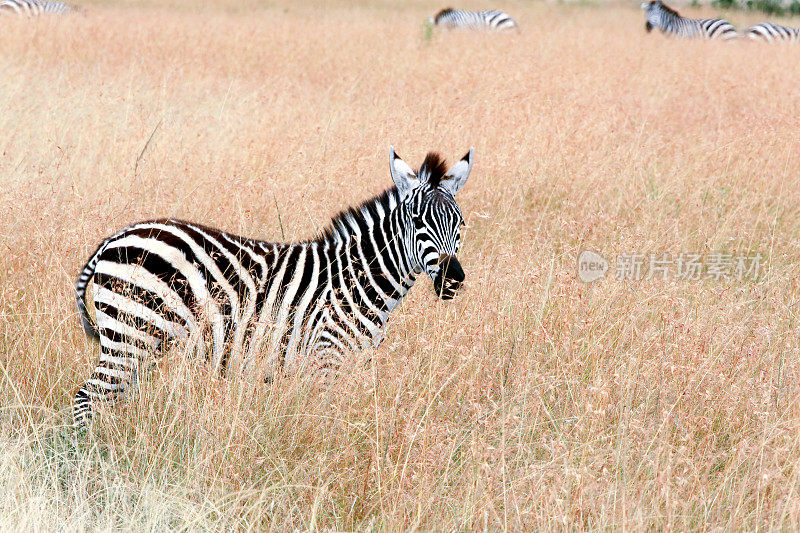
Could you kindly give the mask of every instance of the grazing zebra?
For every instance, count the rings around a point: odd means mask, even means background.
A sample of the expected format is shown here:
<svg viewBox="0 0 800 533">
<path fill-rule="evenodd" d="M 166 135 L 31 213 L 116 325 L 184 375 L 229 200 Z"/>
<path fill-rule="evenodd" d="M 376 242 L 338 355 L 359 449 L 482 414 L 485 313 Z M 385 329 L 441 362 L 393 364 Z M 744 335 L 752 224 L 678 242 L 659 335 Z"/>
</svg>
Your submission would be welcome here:
<svg viewBox="0 0 800 533">
<path fill-rule="evenodd" d="M 140 361 L 179 342 L 188 352 L 203 357 L 217 373 L 248 373 L 269 382 L 275 373 L 303 371 L 324 380 L 337 371 L 346 353 L 378 346 L 389 314 L 399 305 L 422 271 L 431 278 L 435 292 L 443 300 L 453 299 L 466 277 L 456 255 L 460 246 L 460 232 L 464 219 L 454 196 L 466 182 L 472 168 L 473 149 L 448 170 L 442 157 L 429 152 L 417 173 L 390 150 L 390 172 L 395 186 L 354 208 L 341 212 L 315 240 L 284 244 L 249 239 L 190 222 L 168 219 L 141 222 L 127 227 L 102 242 L 85 265 L 76 283 L 76 301 L 85 332 L 100 341 L 100 359 L 90 378 L 76 392 L 74 407 L 75 428 L 85 428 L 91 420 L 94 402 L 122 398 L 137 377 Z M 95 322 L 90 318 L 86 296 L 88 284 L 93 280 Z"/>
<path fill-rule="evenodd" d="M 430 18 L 429 22 L 434 25 L 449 28 L 485 29 L 498 30 L 508 29 L 517 27 L 517 23 L 505 13 L 499 10 L 483 11 L 473 12 L 475 11 L 456 10 L 452 8 L 446 8 L 437 13 L 434 17 Z"/>
<path fill-rule="evenodd" d="M 672 36 L 683 38 L 698 38 L 713 39 L 720 38 L 724 40 L 736 39 L 738 35 L 734 26 L 722 19 L 693 19 L 680 16 L 678 12 L 668 7 L 660 0 L 652 0 L 641 5 L 642 9 L 646 10 L 647 16 L 645 28 L 648 33 L 655 27 L 660 29 L 662 33 Z"/>
<path fill-rule="evenodd" d="M 761 40 L 767 42 L 774 42 L 778 41 L 795 43 L 800 41 L 800 29 L 783 26 L 767 22 L 750 27 L 747 32 L 748 39 L 757 40 Z"/>
<path fill-rule="evenodd" d="M 74 8 L 62 2 L 53 0 L 2 0 L 0 3 L 0 15 L 6 14 L 10 14 L 32 18 L 47 15 L 59 15 L 75 11 Z"/>
</svg>

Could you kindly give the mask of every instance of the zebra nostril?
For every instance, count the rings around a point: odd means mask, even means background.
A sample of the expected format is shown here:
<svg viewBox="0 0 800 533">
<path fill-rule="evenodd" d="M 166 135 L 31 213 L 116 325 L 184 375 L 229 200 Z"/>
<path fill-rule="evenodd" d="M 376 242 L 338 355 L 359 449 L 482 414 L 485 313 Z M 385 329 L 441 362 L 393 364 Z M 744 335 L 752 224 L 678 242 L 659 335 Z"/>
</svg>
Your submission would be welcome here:
<svg viewBox="0 0 800 533">
<path fill-rule="evenodd" d="M 450 281 L 461 282 L 465 279 L 465 275 L 460 263 L 456 257 L 451 255 L 445 256 L 440 262 L 442 266 L 441 275 L 444 280 Z"/>
</svg>

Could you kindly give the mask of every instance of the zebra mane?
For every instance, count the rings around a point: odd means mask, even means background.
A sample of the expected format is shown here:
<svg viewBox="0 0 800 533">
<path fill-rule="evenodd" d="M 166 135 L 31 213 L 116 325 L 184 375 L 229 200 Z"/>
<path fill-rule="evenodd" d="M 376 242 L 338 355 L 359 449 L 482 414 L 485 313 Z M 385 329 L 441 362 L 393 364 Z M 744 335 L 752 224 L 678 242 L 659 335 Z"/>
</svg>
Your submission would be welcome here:
<svg viewBox="0 0 800 533">
<path fill-rule="evenodd" d="M 349 233 L 350 220 L 361 220 L 366 213 L 374 220 L 380 219 L 400 202 L 397 189 L 394 185 L 377 195 L 355 206 L 351 206 L 344 209 L 334 216 L 326 227 L 319 233 L 317 237 L 305 242 L 335 240 L 337 236 L 343 233 Z M 438 153 L 429 151 L 417 174 L 419 179 L 434 189 L 439 186 L 448 169 L 445 159 Z"/>
<path fill-rule="evenodd" d="M 337 236 L 343 233 L 350 233 L 348 220 L 356 220 L 363 219 L 363 214 L 367 213 L 375 219 L 383 218 L 378 209 L 378 205 L 382 205 L 384 213 L 389 211 L 392 204 L 391 198 L 395 198 L 395 205 L 398 201 L 398 194 L 396 186 L 392 186 L 375 196 L 367 200 L 356 206 L 351 206 L 344 209 L 334 216 L 326 227 L 319 233 L 317 237 L 306 242 L 318 241 L 319 242 L 335 240 Z"/>
<path fill-rule="evenodd" d="M 440 18 L 454 11 L 453 7 L 449 7 L 444 9 L 443 9 L 437 13 L 434 17 L 434 22 L 438 22 Z"/>
<path fill-rule="evenodd" d="M 437 152 L 429 152 L 419 169 L 418 176 L 421 181 L 425 181 L 433 188 L 437 188 L 440 184 L 448 169 L 447 168 L 446 161 Z"/>
<path fill-rule="evenodd" d="M 660 1 L 656 1 L 657 5 L 664 11 L 669 14 L 679 17 L 681 17 L 681 15 L 675 10 L 671 8 L 662 2 Z"/>
</svg>

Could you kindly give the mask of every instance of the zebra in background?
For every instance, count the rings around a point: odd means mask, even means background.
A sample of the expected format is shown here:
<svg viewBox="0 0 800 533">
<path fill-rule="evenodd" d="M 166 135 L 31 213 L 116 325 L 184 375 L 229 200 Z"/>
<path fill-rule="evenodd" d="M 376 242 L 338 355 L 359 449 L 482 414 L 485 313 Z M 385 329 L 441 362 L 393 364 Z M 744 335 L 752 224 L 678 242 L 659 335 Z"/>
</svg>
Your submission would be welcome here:
<svg viewBox="0 0 800 533">
<path fill-rule="evenodd" d="M 682 17 L 678 12 L 668 7 L 660 0 L 652 0 L 641 5 L 642 9 L 646 10 L 647 18 L 645 28 L 648 33 L 655 27 L 660 29 L 664 34 L 681 38 L 696 38 L 732 40 L 738 37 L 736 29 L 728 22 L 722 19 L 695 19 Z"/>
<path fill-rule="evenodd" d="M 795 43 L 800 42 L 800 29 L 783 26 L 767 22 L 753 26 L 748 29 L 746 34 L 749 39 L 754 40 L 761 40 L 767 42 L 786 42 Z"/>
<path fill-rule="evenodd" d="M 442 26 L 450 29 L 457 28 L 480 29 L 500 30 L 513 28 L 517 27 L 517 23 L 507 14 L 499 10 L 483 11 L 474 11 L 456 10 L 452 8 L 447 8 L 440 11 L 433 17 L 429 18 L 429 22 L 435 26 Z"/>
<path fill-rule="evenodd" d="M 453 299 L 466 277 L 457 256 L 464 219 L 454 197 L 469 177 L 473 161 L 473 149 L 448 170 L 441 156 L 430 152 L 416 173 L 390 149 L 390 172 L 395 186 L 358 206 L 341 212 L 315 240 L 284 244 L 248 239 L 205 226 L 171 219 L 135 223 L 103 241 L 89 259 L 76 282 L 76 301 L 85 332 L 100 342 L 100 362 L 76 394 L 73 413 L 76 429 L 86 428 L 92 417 L 94 402 L 121 399 L 136 380 L 140 362 L 178 343 L 189 353 L 202 356 L 219 375 L 248 373 L 269 382 L 277 372 L 304 372 L 325 380 L 335 373 L 347 353 L 379 346 L 384 324 L 423 271 L 432 280 L 435 293 L 443 300 Z M 86 290 L 92 281 L 96 322 L 90 318 Z"/>
<path fill-rule="evenodd" d="M 54 0 L 2 0 L 0 3 L 0 15 L 9 14 L 20 16 L 26 16 L 29 18 L 33 18 L 45 15 L 60 15 L 76 11 L 74 8 L 62 2 Z"/>
</svg>

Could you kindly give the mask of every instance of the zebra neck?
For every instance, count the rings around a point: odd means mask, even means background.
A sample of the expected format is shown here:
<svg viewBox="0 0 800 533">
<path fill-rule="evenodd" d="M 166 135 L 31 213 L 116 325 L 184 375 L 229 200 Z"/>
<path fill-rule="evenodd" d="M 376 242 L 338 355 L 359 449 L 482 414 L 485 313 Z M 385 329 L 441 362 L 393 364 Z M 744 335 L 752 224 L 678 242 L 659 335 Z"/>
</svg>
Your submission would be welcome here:
<svg viewBox="0 0 800 533">
<path fill-rule="evenodd" d="M 414 283 L 419 272 L 410 259 L 406 239 L 408 222 L 403 214 L 396 189 L 392 188 L 361 205 L 334 218 L 330 229 L 323 234 L 321 244 L 341 272 L 341 289 L 348 292 L 365 306 L 373 310 L 381 325 L 385 324 L 389 313 L 397 308 Z"/>
<path fill-rule="evenodd" d="M 660 27 L 662 30 L 678 23 L 684 18 L 676 13 L 662 9 L 660 9 L 659 12 Z"/>
</svg>

